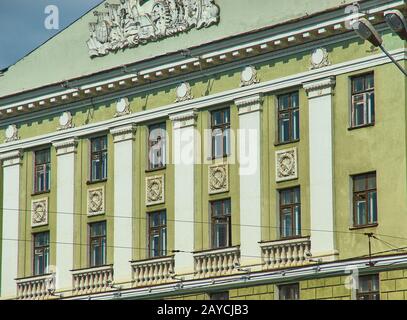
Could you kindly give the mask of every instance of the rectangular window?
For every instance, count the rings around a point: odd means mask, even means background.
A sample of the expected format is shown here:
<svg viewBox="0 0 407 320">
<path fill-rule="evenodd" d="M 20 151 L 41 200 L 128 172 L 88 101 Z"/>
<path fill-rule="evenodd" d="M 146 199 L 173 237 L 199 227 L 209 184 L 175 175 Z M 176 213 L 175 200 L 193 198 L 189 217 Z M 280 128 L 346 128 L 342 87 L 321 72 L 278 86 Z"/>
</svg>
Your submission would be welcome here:
<svg viewBox="0 0 407 320">
<path fill-rule="evenodd" d="M 151 170 L 163 168 L 166 164 L 166 126 L 165 122 L 160 124 L 154 125 L 149 126 L 148 147 L 148 169 Z"/>
<path fill-rule="evenodd" d="M 363 276 L 359 277 L 359 287 L 357 291 L 357 300 L 380 300 L 379 279 L 379 275 L 377 274 L 378 275 L 373 275 Z"/>
<path fill-rule="evenodd" d="M 376 177 L 376 173 L 370 173 L 354 176 L 353 177 L 353 206 L 354 226 L 357 227 L 372 225 L 376 225 L 378 221 L 377 216 L 378 215 L 377 208 L 377 200 Z"/>
<path fill-rule="evenodd" d="M 212 143 L 212 158 L 220 158 L 229 156 L 231 154 L 230 145 L 230 109 L 229 108 L 225 109 L 219 110 L 211 112 L 211 121 Z"/>
<path fill-rule="evenodd" d="M 375 105 L 374 82 L 374 77 L 373 73 L 371 73 L 366 75 L 354 77 L 351 80 L 351 89 L 352 93 L 351 102 L 351 127 L 354 128 L 367 125 L 374 124 L 375 120 Z"/>
<path fill-rule="evenodd" d="M 33 270 L 35 276 L 44 274 L 48 272 L 49 260 L 49 232 L 38 233 L 33 235 Z"/>
<path fill-rule="evenodd" d="M 89 253 L 90 267 L 96 267 L 106 265 L 106 255 L 107 251 L 106 242 L 106 222 L 104 221 L 102 222 L 98 222 L 89 224 Z"/>
<path fill-rule="evenodd" d="M 166 215 L 166 211 L 162 210 L 164 211 L 153 212 L 149 214 L 149 252 L 150 258 L 166 256 L 167 254 L 167 234 Z"/>
<path fill-rule="evenodd" d="M 301 211 L 300 188 L 298 187 L 294 188 L 279 191 L 280 221 L 280 234 L 281 238 L 290 238 L 297 237 L 301 236 Z"/>
<path fill-rule="evenodd" d="M 36 151 L 34 154 L 34 193 L 46 192 L 50 190 L 50 174 L 51 169 L 50 162 L 51 162 L 50 157 L 50 149 L 43 149 L 45 150 Z"/>
<path fill-rule="evenodd" d="M 299 300 L 299 285 L 297 282 L 296 284 L 282 285 L 279 286 L 279 300 Z"/>
<path fill-rule="evenodd" d="M 107 179 L 107 136 L 100 137 L 91 139 L 91 174 L 90 176 L 91 182 L 101 181 Z"/>
<path fill-rule="evenodd" d="M 292 142 L 296 141 L 300 139 L 300 128 L 299 119 L 300 115 L 299 106 L 299 92 L 294 92 L 288 94 L 282 95 L 278 97 L 278 143 L 285 143 Z"/>
<path fill-rule="evenodd" d="M 211 202 L 211 236 L 212 241 L 211 245 L 213 249 L 229 247 L 232 245 L 231 226 L 231 203 L 230 199 L 225 200 L 215 201 Z"/>
<path fill-rule="evenodd" d="M 229 300 L 229 292 L 227 291 L 223 292 L 221 292 L 213 293 L 209 294 L 209 299 L 211 300 L 220 301 L 225 300 Z"/>
</svg>

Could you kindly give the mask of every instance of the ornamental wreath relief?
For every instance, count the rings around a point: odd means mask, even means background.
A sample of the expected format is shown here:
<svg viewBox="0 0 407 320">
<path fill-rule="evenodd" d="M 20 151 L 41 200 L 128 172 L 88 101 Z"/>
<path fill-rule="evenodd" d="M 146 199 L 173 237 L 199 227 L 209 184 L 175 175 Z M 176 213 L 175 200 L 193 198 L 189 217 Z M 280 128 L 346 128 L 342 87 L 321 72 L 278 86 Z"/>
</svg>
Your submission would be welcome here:
<svg viewBox="0 0 407 320">
<path fill-rule="evenodd" d="M 31 221 L 31 225 L 32 227 L 36 227 L 46 225 L 48 224 L 48 200 L 49 199 L 45 198 L 44 199 L 34 200 L 32 202 Z"/>
<path fill-rule="evenodd" d="M 291 149 L 278 151 L 276 153 L 276 181 L 278 182 L 290 180 L 298 178 L 297 161 L 297 151 L 296 147 Z"/>
<path fill-rule="evenodd" d="M 227 192 L 229 191 L 228 166 L 227 163 L 220 165 L 215 165 L 209 166 L 208 177 L 208 182 L 209 194 L 214 194 L 218 193 Z"/>
<path fill-rule="evenodd" d="M 100 215 L 105 213 L 105 202 L 104 187 L 101 187 L 97 188 L 88 190 L 88 215 Z"/>
<path fill-rule="evenodd" d="M 212 0 L 121 0 L 119 4 L 114 4 L 106 3 L 105 6 L 108 12 L 102 12 L 94 11 L 97 21 L 89 24 L 90 32 L 90 38 L 87 42 L 90 57 L 102 56 L 106 55 L 110 52 L 115 52 L 122 49 L 135 47 L 150 42 L 173 36 L 180 33 L 186 32 L 194 28 L 199 29 L 208 27 L 219 22 L 219 8 Z"/>
<path fill-rule="evenodd" d="M 162 176 L 158 176 L 148 177 L 146 179 L 146 205 L 148 206 L 157 204 L 161 204 L 165 202 L 164 193 L 165 195 L 164 184 L 164 175 L 160 175 Z"/>
</svg>

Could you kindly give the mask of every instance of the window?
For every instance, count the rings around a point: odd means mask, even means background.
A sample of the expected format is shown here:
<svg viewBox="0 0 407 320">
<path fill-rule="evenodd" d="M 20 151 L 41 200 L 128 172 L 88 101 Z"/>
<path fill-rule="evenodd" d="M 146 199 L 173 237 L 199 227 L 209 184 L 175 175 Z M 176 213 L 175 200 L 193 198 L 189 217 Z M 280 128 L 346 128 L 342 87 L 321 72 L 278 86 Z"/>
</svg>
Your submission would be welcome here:
<svg viewBox="0 0 407 320">
<path fill-rule="evenodd" d="M 212 243 L 211 245 L 213 249 L 219 248 L 223 248 L 231 246 L 232 242 L 231 231 L 231 203 L 230 199 L 225 200 L 215 201 L 211 202 L 211 227 Z"/>
<path fill-rule="evenodd" d="M 359 279 L 359 287 L 357 291 L 357 300 L 380 300 L 379 281 L 379 275 L 369 275 L 367 276 L 361 276 Z"/>
<path fill-rule="evenodd" d="M 50 149 L 43 150 L 37 151 L 34 153 L 34 193 L 46 192 L 50 190 Z"/>
<path fill-rule="evenodd" d="M 374 84 L 374 77 L 373 73 L 365 75 L 354 77 L 351 81 L 352 90 L 351 107 L 351 127 L 354 128 L 367 125 L 374 124 L 375 120 L 375 107 Z"/>
<path fill-rule="evenodd" d="M 227 291 L 225 292 L 221 292 L 213 293 L 209 294 L 209 299 L 212 300 L 220 301 L 223 300 L 229 300 L 229 292 Z"/>
<path fill-rule="evenodd" d="M 165 123 L 156 125 L 152 125 L 149 127 L 148 148 L 148 169 L 151 170 L 162 168 L 166 165 L 166 158 L 165 160 L 166 152 L 166 127 Z"/>
<path fill-rule="evenodd" d="M 294 188 L 281 190 L 279 194 L 280 210 L 280 232 L 281 238 L 289 238 L 301 236 L 301 211 L 300 188 L 298 187 Z"/>
<path fill-rule="evenodd" d="M 89 252 L 90 256 L 90 266 L 93 267 L 102 266 L 106 264 L 106 221 L 94 223 L 89 224 L 89 242 L 90 248 Z"/>
<path fill-rule="evenodd" d="M 149 250 L 150 258 L 165 256 L 167 255 L 167 236 L 166 215 L 166 211 L 159 211 L 155 212 L 149 214 Z"/>
<path fill-rule="evenodd" d="M 298 91 L 293 93 L 286 94 L 278 97 L 278 143 L 286 143 L 295 141 L 299 140 L 300 136 L 299 117 L 299 95 Z"/>
<path fill-rule="evenodd" d="M 226 109 L 211 112 L 211 120 L 212 142 L 212 158 L 218 158 L 227 157 L 230 153 L 230 108 Z"/>
<path fill-rule="evenodd" d="M 279 300 L 299 300 L 299 284 L 297 283 L 298 284 L 280 285 L 279 288 Z"/>
<path fill-rule="evenodd" d="M 353 177 L 353 206 L 354 226 L 357 227 L 364 226 L 373 225 L 377 224 L 377 200 L 376 177 L 376 173 L 371 173 L 367 174 L 359 175 Z"/>
<path fill-rule="evenodd" d="M 45 232 L 41 233 L 33 234 L 33 245 L 34 243 L 33 252 L 33 270 L 35 276 L 42 275 L 46 273 L 49 265 L 49 232 Z"/>
<path fill-rule="evenodd" d="M 90 177 L 92 182 L 100 181 L 107 179 L 107 137 L 105 136 L 91 139 L 91 173 Z"/>
</svg>

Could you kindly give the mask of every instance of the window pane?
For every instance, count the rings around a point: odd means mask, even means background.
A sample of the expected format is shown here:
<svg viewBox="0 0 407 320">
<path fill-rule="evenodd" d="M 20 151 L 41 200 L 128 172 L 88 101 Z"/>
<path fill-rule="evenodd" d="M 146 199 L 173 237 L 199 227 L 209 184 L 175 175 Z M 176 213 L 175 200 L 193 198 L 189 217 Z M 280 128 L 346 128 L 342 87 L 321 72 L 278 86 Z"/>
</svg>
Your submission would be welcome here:
<svg viewBox="0 0 407 320">
<path fill-rule="evenodd" d="M 281 110 L 285 110 L 289 108 L 289 95 L 283 95 L 285 96 L 280 96 L 279 99 L 279 109 Z"/>
<path fill-rule="evenodd" d="M 377 193 L 375 192 L 371 192 L 368 194 L 369 210 L 369 223 L 376 223 L 377 221 Z"/>
<path fill-rule="evenodd" d="M 374 75 L 372 74 L 370 74 L 366 76 L 366 90 L 371 89 L 375 88 L 374 87 Z"/>
<path fill-rule="evenodd" d="M 223 223 L 217 223 L 214 227 L 214 235 L 215 247 L 219 248 L 221 247 L 225 247 L 228 245 L 227 242 L 227 224 Z"/>
<path fill-rule="evenodd" d="M 292 191 L 291 189 L 289 190 L 285 190 L 280 192 L 281 204 L 283 205 L 292 204 Z"/>
<path fill-rule="evenodd" d="M 375 105 L 374 96 L 374 92 L 373 92 L 369 94 L 368 93 L 366 98 L 367 102 L 367 110 L 368 116 L 367 114 L 368 122 L 369 124 L 374 122 L 375 120 Z"/>
<path fill-rule="evenodd" d="M 299 110 L 297 110 L 293 112 L 293 122 L 292 127 L 293 131 L 292 134 L 292 139 L 294 140 L 298 140 L 299 138 L 299 130 L 300 132 L 299 123 Z"/>
<path fill-rule="evenodd" d="M 354 93 L 363 91 L 364 89 L 364 78 L 362 77 L 358 77 L 360 78 L 354 78 L 352 82 L 353 82 L 353 91 Z"/>
<path fill-rule="evenodd" d="M 290 209 L 283 209 L 282 214 L 282 236 L 284 237 L 288 237 L 292 236 L 292 213 Z"/>
<path fill-rule="evenodd" d="M 279 132 L 280 142 L 285 142 L 289 141 L 290 137 L 289 136 L 289 124 L 290 120 L 289 119 L 288 114 L 286 114 L 282 116 L 282 117 L 279 121 Z"/>
<path fill-rule="evenodd" d="M 366 191 L 366 178 L 363 174 L 362 176 L 356 176 L 353 178 L 354 182 L 354 192 Z"/>
<path fill-rule="evenodd" d="M 366 215 L 366 201 L 364 200 L 360 200 L 356 202 L 356 210 L 357 224 L 360 225 L 365 225 L 367 224 Z"/>
<path fill-rule="evenodd" d="M 294 235 L 296 236 L 300 236 L 301 234 L 301 220 L 300 209 L 300 205 L 299 207 L 298 205 L 294 207 L 294 228 L 295 226 Z"/>
</svg>

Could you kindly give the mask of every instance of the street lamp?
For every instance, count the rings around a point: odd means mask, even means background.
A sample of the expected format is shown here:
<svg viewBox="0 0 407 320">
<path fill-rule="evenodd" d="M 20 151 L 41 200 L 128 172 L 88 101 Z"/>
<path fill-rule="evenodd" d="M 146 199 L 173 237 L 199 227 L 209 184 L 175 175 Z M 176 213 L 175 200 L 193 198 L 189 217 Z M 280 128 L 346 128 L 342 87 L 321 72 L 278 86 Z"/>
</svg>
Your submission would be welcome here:
<svg viewBox="0 0 407 320">
<path fill-rule="evenodd" d="M 356 33 L 363 39 L 369 41 L 373 46 L 378 47 L 382 50 L 399 69 L 403 74 L 407 76 L 407 72 L 391 55 L 383 46 L 383 39 L 371 23 L 365 18 L 360 18 L 353 22 L 351 26 Z M 387 11 L 387 16 L 385 12 L 386 21 L 389 25 L 391 29 L 397 33 L 401 38 L 405 40 L 403 36 L 407 38 L 407 31 L 406 24 L 405 20 L 403 16 L 400 11 L 395 10 Z"/>
</svg>

